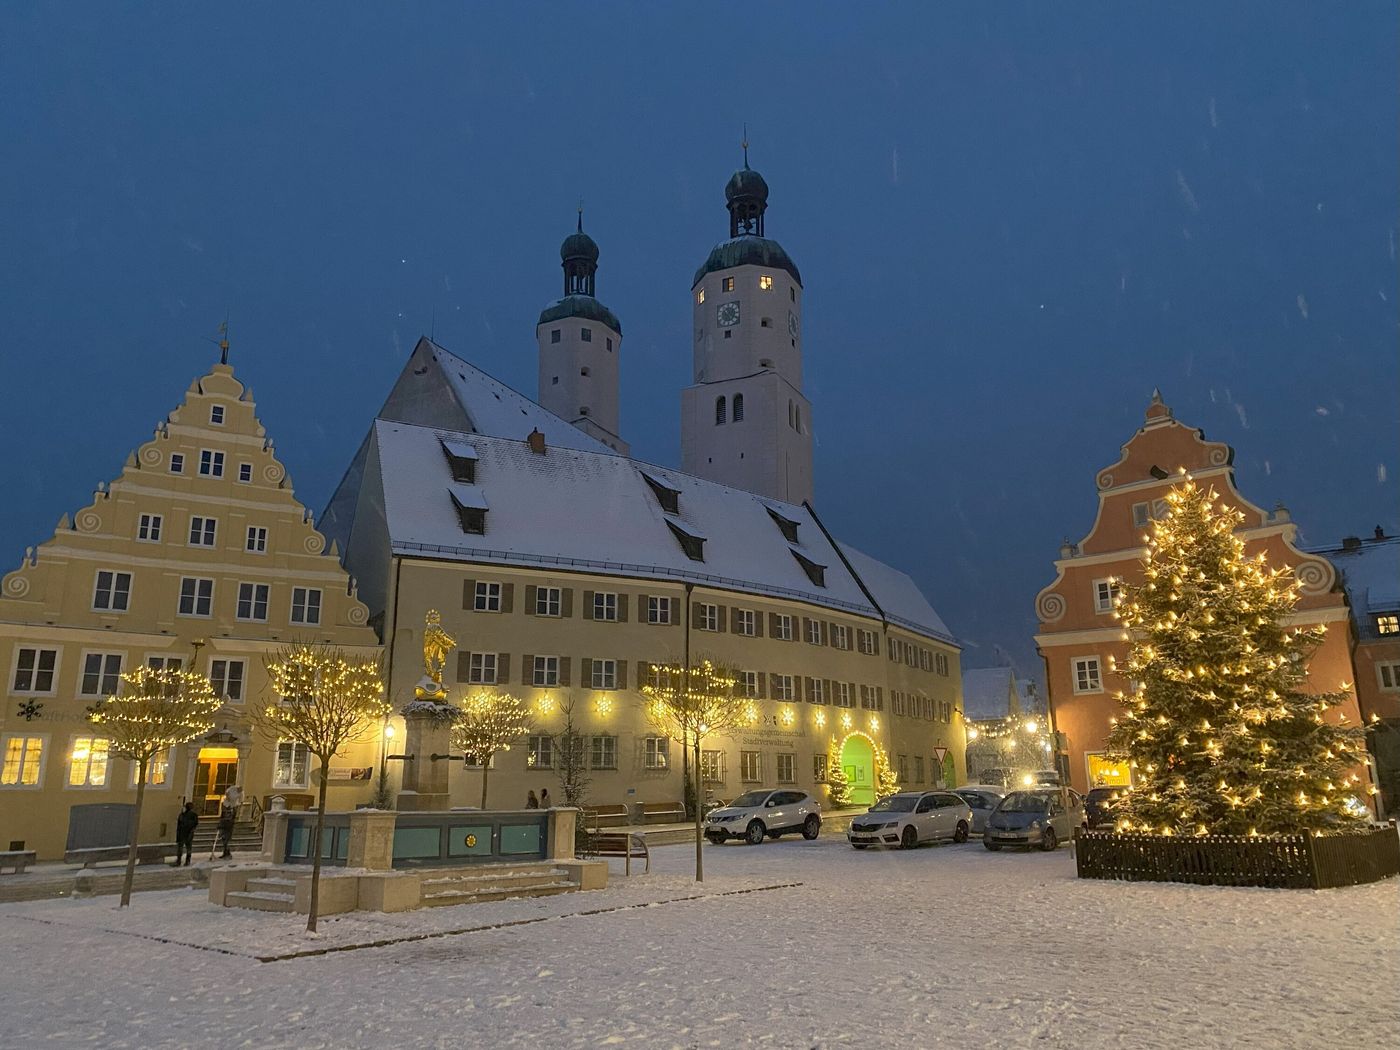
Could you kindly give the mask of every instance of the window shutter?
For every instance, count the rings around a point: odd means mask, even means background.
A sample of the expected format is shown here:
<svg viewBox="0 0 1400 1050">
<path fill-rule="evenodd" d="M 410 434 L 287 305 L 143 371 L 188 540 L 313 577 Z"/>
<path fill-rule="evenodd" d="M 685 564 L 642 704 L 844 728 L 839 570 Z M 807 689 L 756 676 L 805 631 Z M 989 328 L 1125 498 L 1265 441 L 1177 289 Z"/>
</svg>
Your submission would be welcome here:
<svg viewBox="0 0 1400 1050">
<path fill-rule="evenodd" d="M 623 690 L 627 688 L 627 660 L 616 660 L 616 689 Z"/>
<path fill-rule="evenodd" d="M 766 688 L 766 677 L 761 671 L 756 674 L 757 681 L 758 695 L 759 699 L 766 699 L 768 694 Z"/>
<path fill-rule="evenodd" d="M 702 615 L 702 603 L 697 601 L 692 603 L 692 614 L 691 612 L 692 623 L 698 624 L 700 622 Z"/>
<path fill-rule="evenodd" d="M 733 614 L 730 619 L 730 629 L 731 633 L 739 633 L 739 609 L 736 607 L 732 610 Z"/>
<path fill-rule="evenodd" d="M 561 599 L 561 616 L 570 618 L 573 614 L 573 588 L 562 588 Z"/>
<path fill-rule="evenodd" d="M 462 609 L 470 611 L 474 608 L 475 594 L 475 580 L 471 579 L 466 579 L 463 584 L 463 588 Z"/>
<path fill-rule="evenodd" d="M 776 698 L 779 693 L 779 676 L 775 673 L 769 673 L 770 687 L 771 694 Z"/>
<path fill-rule="evenodd" d="M 536 585 L 527 585 L 525 587 L 525 594 L 524 599 L 525 603 L 524 612 L 527 615 L 536 615 L 536 603 L 537 589 Z"/>
<path fill-rule="evenodd" d="M 803 687 L 803 699 L 808 702 L 815 702 L 814 681 L 811 677 L 805 677 L 802 679 Z"/>
<path fill-rule="evenodd" d="M 625 593 L 620 593 L 617 597 L 617 604 L 618 622 L 627 622 L 629 617 L 629 595 Z"/>
<path fill-rule="evenodd" d="M 826 646 L 830 644 L 829 639 L 829 625 L 827 621 L 820 621 L 820 635 L 821 645 Z"/>
<path fill-rule="evenodd" d="M 561 686 L 567 686 L 571 685 L 570 672 L 571 658 L 566 656 L 559 657 L 559 682 Z"/>
<path fill-rule="evenodd" d="M 755 633 L 755 637 L 764 637 L 764 617 L 761 611 L 755 611 L 754 619 Z"/>
<path fill-rule="evenodd" d="M 717 628 L 720 633 L 726 631 L 726 622 L 729 608 L 720 604 L 717 608 Z"/>
<path fill-rule="evenodd" d="M 498 683 L 505 684 L 509 684 L 510 662 L 510 654 L 506 653 L 499 653 L 497 656 L 497 675 L 496 679 Z"/>
<path fill-rule="evenodd" d="M 675 597 L 669 598 L 670 608 L 670 623 L 673 625 L 678 625 L 680 621 L 679 616 L 679 599 Z"/>
<path fill-rule="evenodd" d="M 876 699 L 876 706 L 877 710 L 882 711 L 884 710 L 884 700 L 882 687 L 875 687 Z"/>
<path fill-rule="evenodd" d="M 637 685 L 639 689 L 644 685 L 653 684 L 650 671 L 651 665 L 645 661 L 637 661 L 636 666 Z"/>
<path fill-rule="evenodd" d="M 581 686 L 584 688 L 592 688 L 592 658 L 581 658 Z"/>
<path fill-rule="evenodd" d="M 594 598 L 594 592 L 586 589 L 583 593 L 583 618 L 593 620 Z"/>
<path fill-rule="evenodd" d="M 534 655 L 531 654 L 522 655 L 521 670 L 521 684 L 527 686 L 533 685 Z M 502 676 L 503 681 L 506 676 Z"/>
<path fill-rule="evenodd" d="M 872 655 L 879 655 L 880 651 L 880 635 L 874 632 L 871 632 L 872 648 Z"/>
<path fill-rule="evenodd" d="M 469 676 L 470 658 L 469 652 L 459 651 L 457 655 L 457 672 L 456 677 L 458 682 L 466 682 Z"/>
<path fill-rule="evenodd" d="M 778 637 L 778 614 L 770 612 L 768 615 L 768 625 L 770 637 Z"/>
</svg>

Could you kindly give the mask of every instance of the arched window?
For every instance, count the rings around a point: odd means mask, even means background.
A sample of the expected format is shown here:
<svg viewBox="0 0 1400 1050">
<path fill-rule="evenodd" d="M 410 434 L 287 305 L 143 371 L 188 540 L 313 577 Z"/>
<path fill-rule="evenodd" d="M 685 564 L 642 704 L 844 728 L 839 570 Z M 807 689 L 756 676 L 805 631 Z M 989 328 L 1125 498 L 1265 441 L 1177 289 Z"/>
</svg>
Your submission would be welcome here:
<svg viewBox="0 0 1400 1050">
<path fill-rule="evenodd" d="M 716 399 L 715 406 L 715 425 L 722 425 L 726 423 L 726 401 L 725 397 L 721 396 Z"/>
<path fill-rule="evenodd" d="M 744 401 L 742 393 L 733 395 L 732 414 L 732 418 L 735 423 L 743 420 L 744 408 Z"/>
</svg>

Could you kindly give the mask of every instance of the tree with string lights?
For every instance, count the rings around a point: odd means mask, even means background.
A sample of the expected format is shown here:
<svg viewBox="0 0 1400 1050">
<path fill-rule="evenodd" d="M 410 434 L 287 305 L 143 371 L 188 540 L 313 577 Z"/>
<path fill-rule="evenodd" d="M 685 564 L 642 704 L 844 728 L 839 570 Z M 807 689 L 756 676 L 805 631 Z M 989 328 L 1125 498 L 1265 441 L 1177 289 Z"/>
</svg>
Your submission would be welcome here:
<svg viewBox="0 0 1400 1050">
<path fill-rule="evenodd" d="M 500 752 L 509 751 L 510 747 L 532 731 L 534 723 L 527 703 L 511 694 L 479 691 L 463 700 L 458 718 L 452 724 L 451 737 L 453 746 L 464 752 L 469 761 L 479 763 L 482 773 L 481 809 L 486 810 L 490 767 L 495 755 Z"/>
<path fill-rule="evenodd" d="M 1167 496 L 1168 511 L 1149 536 L 1140 585 L 1123 585 L 1113 613 L 1127 630 L 1132 646 L 1125 665 L 1116 668 L 1135 685 L 1129 693 L 1117 693 L 1121 708 L 1109 736 L 1110 755 L 1131 765 L 1134 783 L 1118 804 L 1118 830 L 1178 835 L 1224 834 L 1247 835 L 1349 829 L 1358 825 L 1362 734 L 1359 728 L 1328 717 L 1328 712 L 1348 698 L 1346 692 L 1305 692 L 1309 658 L 1322 640 L 1325 626 L 1290 627 L 1287 622 L 1299 598 L 1299 584 L 1290 567 L 1268 567 L 1263 553 L 1249 559 L 1237 531 L 1245 516 L 1186 476 Z"/>
</svg>

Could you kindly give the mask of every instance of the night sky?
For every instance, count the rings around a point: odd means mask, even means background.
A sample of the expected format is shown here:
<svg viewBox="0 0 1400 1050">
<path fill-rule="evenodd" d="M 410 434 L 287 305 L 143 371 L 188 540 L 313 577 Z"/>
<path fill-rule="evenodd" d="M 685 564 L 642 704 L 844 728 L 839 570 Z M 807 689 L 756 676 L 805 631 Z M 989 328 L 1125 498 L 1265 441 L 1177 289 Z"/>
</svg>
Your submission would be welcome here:
<svg viewBox="0 0 1400 1050">
<path fill-rule="evenodd" d="M 434 329 L 439 343 L 534 397 L 537 312 L 562 291 L 558 249 L 583 198 L 586 228 L 601 246 L 598 294 L 623 320 L 622 430 L 639 459 L 679 463 L 679 392 L 690 379 L 690 278 L 713 244 L 728 235 L 722 192 L 748 121 L 752 162 L 772 187 L 766 232 L 786 246 L 804 275 L 805 387 L 815 407 L 817 507 L 845 540 L 910 572 L 966 646 L 966 667 L 998 663 L 998 646 L 1036 676 L 1033 603 L 1064 537 L 1081 538 L 1094 520 L 1096 470 L 1115 461 L 1157 385 L 1179 418 L 1234 446 L 1241 491 L 1259 505 L 1287 504 L 1310 545 L 1397 524 L 1397 9 L 1390 0 L 1342 4 L 635 4 L 4 4 L 0 17 L 0 382 L 6 455 L 0 458 L 0 572 L 107 481 L 216 357 L 216 326 L 229 314 L 234 361 L 306 504 L 321 509 L 419 335 Z"/>
</svg>

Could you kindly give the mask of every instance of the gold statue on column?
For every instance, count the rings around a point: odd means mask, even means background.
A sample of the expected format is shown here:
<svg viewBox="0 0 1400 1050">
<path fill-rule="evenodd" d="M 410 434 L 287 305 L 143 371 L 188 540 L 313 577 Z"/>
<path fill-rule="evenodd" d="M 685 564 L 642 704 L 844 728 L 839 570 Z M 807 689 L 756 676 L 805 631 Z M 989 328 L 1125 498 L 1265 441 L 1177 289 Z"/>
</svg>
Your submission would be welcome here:
<svg viewBox="0 0 1400 1050">
<path fill-rule="evenodd" d="M 441 701 L 446 699 L 447 694 L 442 682 L 448 655 L 457 645 L 457 641 L 442 628 L 440 613 L 436 610 L 430 610 L 426 613 L 423 640 L 423 655 L 425 675 L 415 690 L 416 699 Z"/>
</svg>

